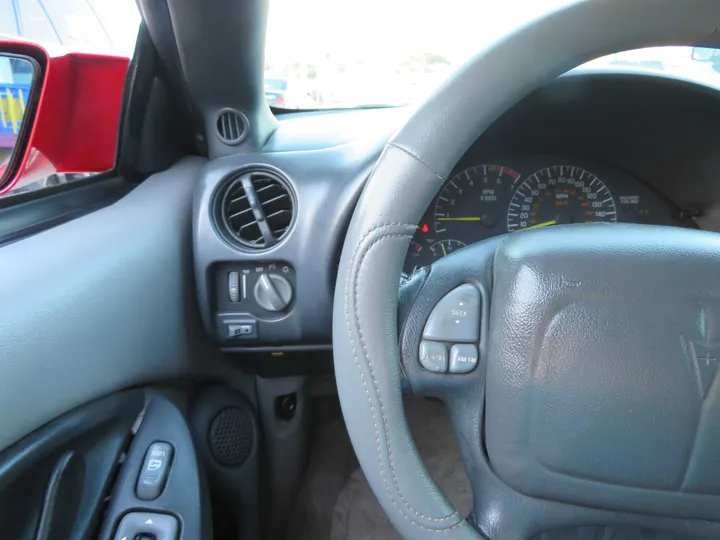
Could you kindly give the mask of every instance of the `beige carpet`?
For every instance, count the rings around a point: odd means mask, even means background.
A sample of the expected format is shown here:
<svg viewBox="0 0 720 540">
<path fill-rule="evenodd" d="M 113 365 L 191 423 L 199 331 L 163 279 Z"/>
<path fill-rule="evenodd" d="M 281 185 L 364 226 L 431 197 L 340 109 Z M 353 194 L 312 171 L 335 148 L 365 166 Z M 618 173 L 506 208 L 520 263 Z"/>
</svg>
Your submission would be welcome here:
<svg viewBox="0 0 720 540">
<path fill-rule="evenodd" d="M 336 399 L 324 398 L 317 402 L 316 425 L 310 460 L 296 509 L 286 532 L 286 539 L 303 540 L 387 540 L 400 538 L 388 520 L 369 487 L 353 453 Z M 406 414 L 417 445 L 432 476 L 459 510 L 467 515 L 472 507 L 472 496 L 450 423 L 442 403 L 418 398 L 405 401 Z"/>
<path fill-rule="evenodd" d="M 357 462 L 344 425 L 337 398 L 324 398 L 315 399 L 313 415 L 315 425 L 310 460 L 295 510 L 285 532 L 285 540 L 393 540 L 401 538 L 391 525 L 370 489 Z M 468 482 L 443 403 L 421 399 L 412 399 L 405 402 L 406 414 L 417 445 L 432 476 L 457 508 L 467 515 L 472 507 L 472 497 Z M 535 540 L 681 540 L 680 536 L 665 533 L 633 529 L 619 529 L 612 527 L 587 527 L 554 531 L 539 535 Z"/>
</svg>

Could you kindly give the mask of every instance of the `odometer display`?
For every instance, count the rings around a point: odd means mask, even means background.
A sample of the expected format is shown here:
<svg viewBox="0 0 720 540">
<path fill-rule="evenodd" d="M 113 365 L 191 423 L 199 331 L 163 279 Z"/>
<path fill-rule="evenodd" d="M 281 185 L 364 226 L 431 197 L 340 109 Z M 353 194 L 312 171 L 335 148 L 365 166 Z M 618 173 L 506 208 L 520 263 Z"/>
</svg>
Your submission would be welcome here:
<svg viewBox="0 0 720 540">
<path fill-rule="evenodd" d="M 565 165 L 559 165 L 543 169 L 527 177 L 516 189 L 508 208 L 507 225 L 510 232 L 526 229 L 562 224 L 597 222 L 617 222 L 617 214 L 613 196 L 605 185 L 597 176 L 582 168 Z"/>
</svg>

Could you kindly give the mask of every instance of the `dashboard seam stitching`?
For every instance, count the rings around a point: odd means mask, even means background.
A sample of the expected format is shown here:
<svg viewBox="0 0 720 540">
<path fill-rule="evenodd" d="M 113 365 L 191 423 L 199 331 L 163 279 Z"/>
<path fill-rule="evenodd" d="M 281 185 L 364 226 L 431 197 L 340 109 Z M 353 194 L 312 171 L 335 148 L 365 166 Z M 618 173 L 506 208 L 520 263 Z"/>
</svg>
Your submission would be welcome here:
<svg viewBox="0 0 720 540">
<path fill-rule="evenodd" d="M 388 142 L 387 145 L 396 148 L 410 156 L 423 165 L 428 169 L 443 183 L 446 179 L 432 167 L 416 154 L 408 149 L 393 142 Z"/>
<path fill-rule="evenodd" d="M 402 233 L 387 232 L 381 235 L 373 240 L 369 245 L 357 250 L 351 262 L 346 282 L 346 321 L 357 368 L 366 394 L 376 435 L 376 447 L 380 472 L 386 490 L 394 505 L 408 521 L 421 528 L 430 532 L 443 533 L 461 526 L 465 523 L 464 519 L 454 525 L 440 529 L 431 529 L 409 518 L 407 514 L 398 506 L 389 487 L 382 462 L 382 454 L 380 448 L 380 431 L 365 376 L 361 367 L 358 353 L 350 324 L 349 301 L 351 275 L 354 283 L 353 309 L 364 357 L 367 367 L 371 374 L 373 390 L 378 401 L 385 434 L 385 442 L 394 485 L 397 492 L 406 507 L 417 516 L 431 521 L 440 522 L 447 521 L 458 516 L 457 510 L 447 516 L 440 518 L 432 518 L 416 511 L 412 507 L 404 497 L 397 482 L 389 439 L 389 431 L 382 398 L 372 364 L 369 357 L 361 326 L 357 304 L 359 284 L 358 275 L 365 257 L 374 246 L 382 240 L 394 237 L 413 238 L 408 232 Z M 366 238 L 376 230 L 387 227 L 400 226 L 418 228 L 412 225 L 403 223 L 391 223 L 374 227 L 366 233 Z"/>
</svg>

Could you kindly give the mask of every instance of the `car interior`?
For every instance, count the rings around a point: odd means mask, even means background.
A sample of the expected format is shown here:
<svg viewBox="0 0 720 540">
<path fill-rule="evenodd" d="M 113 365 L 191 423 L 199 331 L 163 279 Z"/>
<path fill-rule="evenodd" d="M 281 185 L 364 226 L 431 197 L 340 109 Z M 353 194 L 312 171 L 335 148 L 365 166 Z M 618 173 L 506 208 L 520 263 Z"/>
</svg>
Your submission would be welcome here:
<svg viewBox="0 0 720 540">
<path fill-rule="evenodd" d="M 720 343 L 720 87 L 656 70 L 577 66 L 606 54 L 653 46 L 720 47 L 720 4 L 715 0 L 580 0 L 544 14 L 478 52 L 417 106 L 285 111 L 267 104 L 263 79 L 268 0 L 138 0 L 142 23 L 124 83 L 113 170 L 0 199 L 0 538 L 136 540 L 435 539 L 541 540 L 698 539 L 720 538 L 720 386 L 716 376 Z"/>
</svg>

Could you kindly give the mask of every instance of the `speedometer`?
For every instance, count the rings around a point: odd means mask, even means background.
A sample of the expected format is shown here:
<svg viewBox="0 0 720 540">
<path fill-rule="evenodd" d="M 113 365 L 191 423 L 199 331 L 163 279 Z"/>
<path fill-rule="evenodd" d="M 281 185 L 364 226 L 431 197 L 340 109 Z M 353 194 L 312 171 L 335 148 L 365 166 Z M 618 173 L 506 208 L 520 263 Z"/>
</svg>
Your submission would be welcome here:
<svg viewBox="0 0 720 540">
<path fill-rule="evenodd" d="M 526 178 L 515 191 L 508 208 L 507 225 L 510 232 L 559 224 L 595 222 L 617 222 L 617 214 L 614 199 L 607 187 L 597 176 L 582 168 L 565 165 L 559 165 L 543 169 Z"/>
</svg>

